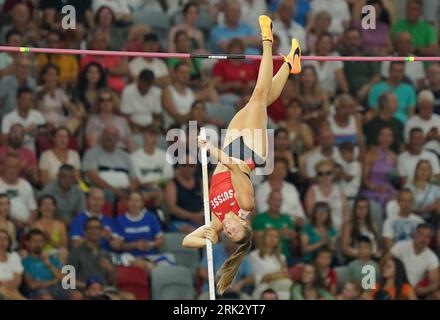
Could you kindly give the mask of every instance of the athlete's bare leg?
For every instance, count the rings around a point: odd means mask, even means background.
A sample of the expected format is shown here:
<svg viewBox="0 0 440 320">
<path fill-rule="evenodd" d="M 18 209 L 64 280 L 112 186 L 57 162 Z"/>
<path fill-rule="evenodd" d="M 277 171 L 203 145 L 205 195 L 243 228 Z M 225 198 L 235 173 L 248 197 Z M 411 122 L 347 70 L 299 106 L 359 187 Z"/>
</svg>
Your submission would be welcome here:
<svg viewBox="0 0 440 320">
<path fill-rule="evenodd" d="M 246 137 L 243 137 L 245 143 L 260 155 L 265 155 L 267 142 L 266 134 L 267 120 L 267 111 L 261 112 L 262 108 L 266 109 L 268 99 L 271 88 L 273 71 L 272 50 L 273 37 L 272 32 L 272 24 L 270 18 L 266 16 L 260 16 L 260 26 L 262 37 L 263 54 L 259 69 L 257 81 L 254 90 L 250 99 L 246 106 L 237 113 L 230 123 L 228 128 L 224 143 L 225 147 L 236 138 L 243 135 L 243 129 L 246 129 Z M 259 142 L 254 146 L 253 140 L 254 140 L 253 128 L 263 129 L 262 135 L 265 138 L 258 137 Z"/>
<path fill-rule="evenodd" d="M 301 51 L 298 41 L 296 39 L 292 39 L 292 48 L 289 54 L 286 56 L 283 64 L 276 74 L 272 79 L 269 95 L 267 102 L 267 107 L 271 105 L 281 94 L 290 74 L 297 74 L 301 72 L 301 65 L 300 61 Z M 248 104 L 238 112 L 231 121 L 228 127 L 228 132 L 223 145 L 228 145 L 232 141 L 241 135 L 241 131 L 244 127 L 243 124 L 250 104 Z"/>
</svg>

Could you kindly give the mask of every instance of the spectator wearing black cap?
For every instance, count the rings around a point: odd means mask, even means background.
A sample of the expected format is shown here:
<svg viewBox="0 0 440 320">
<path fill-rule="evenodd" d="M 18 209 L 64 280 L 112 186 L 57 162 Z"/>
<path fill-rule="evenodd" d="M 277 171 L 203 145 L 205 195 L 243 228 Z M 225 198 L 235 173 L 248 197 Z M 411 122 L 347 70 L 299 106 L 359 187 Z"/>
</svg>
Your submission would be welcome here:
<svg viewBox="0 0 440 320">
<path fill-rule="evenodd" d="M 364 236 L 360 236 L 357 240 L 357 259 L 353 260 L 347 267 L 347 271 L 350 281 L 360 286 L 365 275 L 364 270 L 365 266 L 372 267 L 374 268 L 377 282 L 379 280 L 380 270 L 379 266 L 372 258 L 373 253 L 372 248 L 372 243 L 369 237 Z"/>
<path fill-rule="evenodd" d="M 139 75 L 136 82 L 134 82 L 125 87 L 122 93 L 121 106 L 121 113 L 127 117 L 133 132 L 134 133 L 149 125 L 154 123 L 160 127 L 162 109 L 161 96 L 161 89 L 153 85 L 155 78 L 154 73 L 149 69 L 143 69 Z"/>
<path fill-rule="evenodd" d="M 150 69 L 153 73 L 155 77 L 154 84 L 162 88 L 163 88 L 170 84 L 170 80 L 169 71 L 165 62 L 159 58 L 143 57 L 138 57 L 134 59 L 129 63 L 130 73 L 133 78 L 137 78 L 140 74 L 142 70 L 146 69 Z M 157 35 L 153 33 L 148 33 L 144 36 L 143 47 L 143 51 L 152 53 L 160 51 L 160 46 L 159 39 Z"/>
</svg>

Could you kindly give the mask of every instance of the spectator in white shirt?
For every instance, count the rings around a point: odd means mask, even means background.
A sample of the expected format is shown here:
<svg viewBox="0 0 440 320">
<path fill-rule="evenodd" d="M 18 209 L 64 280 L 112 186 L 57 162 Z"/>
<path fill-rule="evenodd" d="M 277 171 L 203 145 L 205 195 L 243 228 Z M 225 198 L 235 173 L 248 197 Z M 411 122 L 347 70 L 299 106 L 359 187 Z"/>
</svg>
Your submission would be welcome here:
<svg viewBox="0 0 440 320">
<path fill-rule="evenodd" d="M 385 248 L 388 249 L 395 243 L 405 240 L 411 239 L 416 229 L 419 224 L 424 223 L 424 220 L 418 216 L 412 213 L 413 208 L 414 204 L 414 198 L 412 193 L 409 189 L 405 189 L 400 191 L 398 196 L 399 212 L 396 216 L 391 216 L 386 219 L 383 226 L 383 230 L 382 234 L 384 239 Z"/>
<path fill-rule="evenodd" d="M 440 298 L 439 283 L 439 261 L 437 257 L 429 247 L 433 234 L 431 228 L 426 224 L 420 224 L 417 229 L 412 239 L 396 243 L 391 249 L 391 254 L 402 261 L 406 270 L 409 282 L 413 286 L 418 297 L 423 297 L 429 299 L 434 299 L 438 300 Z"/>
<path fill-rule="evenodd" d="M 265 289 L 270 288 L 274 289 L 280 297 L 281 299 L 285 300 L 289 299 L 292 285 L 292 280 L 290 279 L 287 267 L 286 258 L 281 252 L 281 236 L 278 230 L 271 228 L 263 231 L 262 239 L 256 249 L 249 253 L 249 261 L 255 276 L 255 283 L 256 287 L 253 296 L 258 297 Z"/>
<path fill-rule="evenodd" d="M 349 89 L 344 70 L 344 63 L 340 61 L 307 61 L 304 65 L 312 65 L 315 69 L 317 73 L 320 85 L 327 93 L 331 97 L 335 96 L 337 89 L 343 93 L 348 93 Z M 334 37 L 329 33 L 322 33 L 317 39 L 314 55 L 323 56 L 335 56 L 340 55 L 334 51 Z"/>
<path fill-rule="evenodd" d="M 424 90 L 419 93 L 417 101 L 418 105 L 418 114 L 411 116 L 405 126 L 405 130 L 404 134 L 406 143 L 409 139 L 409 132 L 414 128 L 418 128 L 422 129 L 425 140 L 424 149 L 436 153 L 437 156 L 440 156 L 440 115 L 433 114 L 435 98 L 432 92 L 428 90 Z"/>
<path fill-rule="evenodd" d="M 318 13 L 322 11 L 327 11 L 330 15 L 332 19 L 330 28 L 330 32 L 340 36 L 343 33 L 344 29 L 348 28 L 351 18 L 349 7 L 347 1 L 343 0 L 313 0 L 311 3 L 311 7 L 312 17 Z"/>
<path fill-rule="evenodd" d="M 294 1 L 289 1 L 283 0 L 278 9 L 278 16 L 273 22 L 273 28 L 275 33 L 279 36 L 280 40 L 279 48 L 278 52 L 289 52 L 291 45 L 291 39 L 296 38 L 301 44 L 301 48 L 303 52 L 307 52 L 307 48 L 306 33 L 305 29 L 299 24 L 293 20 L 295 13 Z"/>
<path fill-rule="evenodd" d="M 281 191 L 282 197 L 282 202 L 280 212 L 290 216 L 295 225 L 302 225 L 305 218 L 305 214 L 300 199 L 299 194 L 294 185 L 283 180 L 286 178 L 288 170 L 288 161 L 284 158 L 276 158 L 274 161 L 274 168 L 272 174 L 268 176 L 267 181 L 260 185 L 256 190 L 256 197 L 255 195 L 257 212 L 266 212 L 269 208 L 268 199 L 272 190 L 277 189 Z"/>
<path fill-rule="evenodd" d="M 142 190 L 142 195 L 145 201 L 151 201 L 156 207 L 160 206 L 163 200 L 163 191 L 161 187 L 165 185 L 168 181 L 174 177 L 173 167 L 166 161 L 166 153 L 162 150 L 156 147 L 159 135 L 159 130 L 153 125 L 149 125 L 144 130 L 143 141 L 144 139 L 143 147 L 131 154 L 131 157 L 136 175 Z"/>
<path fill-rule="evenodd" d="M 342 161 L 340 165 L 336 165 L 338 170 L 339 180 L 339 185 L 344 193 L 348 199 L 354 199 L 358 194 L 361 182 L 362 174 L 362 169 L 361 165 L 359 161 L 355 159 L 355 146 L 349 142 L 345 142 L 339 145 L 339 150 L 342 157 Z"/>
<path fill-rule="evenodd" d="M 0 192 L 7 194 L 11 202 L 11 211 L 10 216 L 16 223 L 17 229 L 23 229 L 28 223 L 32 223 L 36 218 L 37 210 L 37 206 L 32 187 L 27 181 L 19 177 L 19 173 L 21 169 L 21 162 L 19 158 L 16 154 L 10 153 L 5 157 L 4 164 L 5 169 L 0 179 Z"/>
<path fill-rule="evenodd" d="M 207 101 L 204 90 L 193 90 L 190 85 L 191 73 L 191 67 L 186 61 L 181 61 L 174 66 L 173 71 L 173 83 L 162 91 L 162 105 L 164 110 L 163 125 L 166 129 L 176 125 L 182 125 L 191 119 L 194 108 L 199 106 L 200 100 L 205 103 Z M 220 119 L 215 119 L 205 116 L 205 122 L 219 127 L 223 127 L 224 121 Z"/>
<path fill-rule="evenodd" d="M 160 123 L 162 109 L 161 100 L 161 91 L 158 87 L 153 86 L 154 80 L 154 73 L 148 69 L 143 69 L 139 75 L 137 81 L 125 87 L 122 93 L 121 104 L 121 113 L 127 116 L 133 132 L 136 132 L 145 127 L 153 123 L 157 125 Z"/>
<path fill-rule="evenodd" d="M 129 62 L 129 67 L 130 73 L 133 78 L 137 78 L 143 69 L 149 69 L 153 72 L 155 77 L 154 84 L 162 89 L 170 84 L 170 77 L 168 68 L 165 62 L 159 58 L 143 57 L 138 57 Z M 143 46 L 145 52 L 159 52 L 160 47 L 159 40 L 158 36 L 153 33 L 147 33 L 144 37 Z"/>
<path fill-rule="evenodd" d="M 18 87 L 17 94 L 17 109 L 5 115 L 2 121 L 2 134 L 8 134 L 12 126 L 17 123 L 22 125 L 24 127 L 25 135 L 25 141 L 24 145 L 32 150 L 36 150 L 35 144 L 35 140 L 39 127 L 43 126 L 46 122 L 43 115 L 38 111 L 33 109 L 34 99 L 33 91 L 27 86 Z"/>
<path fill-rule="evenodd" d="M 11 243 L 11 239 L 6 230 L 0 229 L 0 295 L 3 299 L 18 300 L 24 300 L 25 298 L 19 293 L 18 289 L 21 283 L 22 279 L 23 268 L 20 256 L 15 252 L 10 252 Z"/>
<path fill-rule="evenodd" d="M 408 183 L 412 183 L 417 163 L 422 159 L 427 160 L 430 162 L 432 169 L 434 175 L 437 179 L 440 178 L 440 169 L 439 160 L 433 152 L 427 151 L 422 150 L 424 142 L 423 130 L 417 127 L 418 128 L 412 128 L 409 133 L 409 141 L 408 146 L 406 151 L 398 155 L 398 169 L 399 175 L 402 180 L 402 185 L 406 185 Z"/>
</svg>

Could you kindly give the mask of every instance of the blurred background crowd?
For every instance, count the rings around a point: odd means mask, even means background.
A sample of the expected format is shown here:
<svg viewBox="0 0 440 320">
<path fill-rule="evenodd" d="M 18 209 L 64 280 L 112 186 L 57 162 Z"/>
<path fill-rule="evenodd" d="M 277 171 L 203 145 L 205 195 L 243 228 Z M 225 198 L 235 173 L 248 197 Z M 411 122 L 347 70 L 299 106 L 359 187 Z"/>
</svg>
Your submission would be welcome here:
<svg viewBox="0 0 440 320">
<path fill-rule="evenodd" d="M 180 164 L 172 165 L 171 142 L 185 147 L 196 138 L 187 135 L 190 121 L 218 133 L 246 103 L 255 84 L 259 63 L 249 61 L 134 57 L 0 52 L 0 299 L 207 299 L 207 262 L 203 252 L 181 248 L 181 239 L 204 222 L 201 174 L 196 152 L 179 153 Z M 440 63 L 407 62 L 304 62 L 300 75 L 290 78 L 280 98 L 268 108 L 270 128 L 274 129 L 272 174 L 252 176 L 256 202 L 253 215 L 254 243 L 225 299 L 440 299 L 440 203 Z M 298 38 L 304 54 L 324 56 L 439 56 L 439 0 L 128 0 L 0 0 L 0 45 L 13 46 L 151 52 L 259 54 L 261 45 L 257 22 L 259 14 L 268 14 L 274 19 L 275 55 L 289 53 L 291 38 Z M 225 238 L 214 249 L 214 266 L 216 271 L 236 246 Z M 76 10 L 76 29 L 62 29 L 62 7 L 71 4 Z M 168 131 L 177 128 L 182 129 L 172 142 L 165 139 Z M 373 19 L 361 10 L 367 4 L 375 8 Z M 376 26 L 372 29 L 364 29 L 363 18 Z M 274 73 L 282 63 L 274 60 Z M 62 281 L 66 274 L 76 281 Z M 74 274 L 63 267 L 74 266 Z"/>
</svg>

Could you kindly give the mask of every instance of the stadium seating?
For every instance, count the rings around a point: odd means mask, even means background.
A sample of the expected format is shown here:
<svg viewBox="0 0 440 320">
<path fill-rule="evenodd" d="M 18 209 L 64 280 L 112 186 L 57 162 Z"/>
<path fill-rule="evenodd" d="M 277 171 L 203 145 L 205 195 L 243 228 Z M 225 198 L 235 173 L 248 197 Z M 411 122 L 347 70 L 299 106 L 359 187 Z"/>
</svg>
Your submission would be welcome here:
<svg viewBox="0 0 440 320">
<path fill-rule="evenodd" d="M 162 266 L 152 270 L 151 275 L 152 295 L 152 299 L 157 300 L 163 300 L 165 299 L 170 300 L 191 299 L 195 299 L 195 293 L 192 274 L 189 268 L 182 266 Z"/>
<path fill-rule="evenodd" d="M 117 285 L 118 289 L 129 292 L 135 295 L 137 300 L 145 300 L 150 299 L 149 276 L 147 272 L 140 267 L 132 266 L 116 266 L 117 281 Z"/>
<path fill-rule="evenodd" d="M 193 278 L 197 268 L 199 264 L 199 254 L 197 250 L 182 247 L 182 241 L 185 235 L 181 233 L 174 232 L 164 233 L 164 243 L 161 249 L 162 252 L 167 253 L 173 254 L 175 256 L 177 264 L 187 267 L 191 272 Z"/>
</svg>

